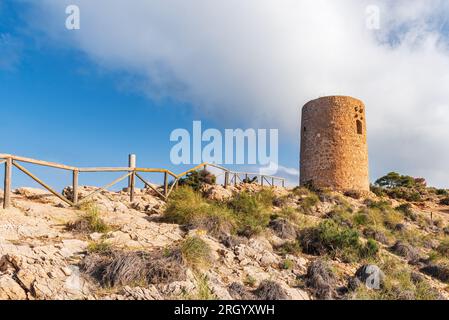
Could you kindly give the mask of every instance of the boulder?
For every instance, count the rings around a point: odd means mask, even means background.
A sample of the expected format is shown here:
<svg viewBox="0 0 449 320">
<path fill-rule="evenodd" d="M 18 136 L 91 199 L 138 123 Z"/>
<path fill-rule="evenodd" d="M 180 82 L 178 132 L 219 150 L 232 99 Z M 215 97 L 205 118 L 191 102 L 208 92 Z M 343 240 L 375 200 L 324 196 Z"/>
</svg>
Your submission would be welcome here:
<svg viewBox="0 0 449 320">
<path fill-rule="evenodd" d="M 27 295 L 23 288 L 10 276 L 8 275 L 3 275 L 1 276 L 0 277 L 0 300 L 25 300 L 27 299 Z"/>
</svg>

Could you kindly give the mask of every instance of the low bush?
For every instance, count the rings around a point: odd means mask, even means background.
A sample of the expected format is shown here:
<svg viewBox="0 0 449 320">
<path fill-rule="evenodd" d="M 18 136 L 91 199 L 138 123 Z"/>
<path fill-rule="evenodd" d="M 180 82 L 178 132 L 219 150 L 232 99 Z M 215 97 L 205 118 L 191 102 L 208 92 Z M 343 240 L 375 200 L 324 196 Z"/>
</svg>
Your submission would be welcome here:
<svg viewBox="0 0 449 320">
<path fill-rule="evenodd" d="M 316 227 L 303 230 L 300 236 L 301 246 L 306 253 L 319 255 L 328 253 L 335 257 L 339 257 L 349 262 L 352 261 L 367 257 L 371 254 L 376 254 L 378 250 L 373 250 L 372 243 L 365 245 L 361 243 L 358 231 L 351 228 L 339 225 L 331 220 L 325 220 Z"/>
<path fill-rule="evenodd" d="M 344 194 L 346 196 L 354 199 L 358 199 L 357 200 L 362 198 L 362 192 L 358 190 L 347 190 L 349 191 L 345 191 Z"/>
<path fill-rule="evenodd" d="M 440 299 L 440 296 L 437 290 L 433 289 L 424 277 L 417 277 L 409 267 L 404 265 L 401 261 L 393 258 L 388 258 L 380 262 L 379 268 L 384 272 L 385 276 L 383 283 L 380 289 L 377 290 L 368 288 L 363 283 L 356 288 L 355 291 L 349 293 L 349 298 L 359 300 L 431 300 Z"/>
<path fill-rule="evenodd" d="M 419 251 L 414 247 L 407 243 L 401 241 L 397 241 L 390 249 L 392 252 L 400 256 L 405 258 L 408 262 L 414 264 L 418 262 L 420 258 Z"/>
<path fill-rule="evenodd" d="M 249 192 L 241 192 L 231 199 L 225 204 L 221 204 L 208 201 L 201 196 L 202 195 L 189 187 L 183 186 L 174 191 L 167 204 L 163 219 L 167 222 L 175 223 L 183 225 L 189 228 L 197 228 L 206 230 L 213 236 L 219 237 L 225 234 L 232 234 L 236 233 L 243 236 L 250 237 L 259 233 L 267 227 L 270 221 L 273 198 L 273 191 L 268 189 L 253 193 Z"/>
<path fill-rule="evenodd" d="M 396 187 L 398 188 L 393 188 L 386 191 L 389 197 L 395 199 L 401 199 L 412 202 L 419 202 L 423 201 L 423 198 L 420 191 L 413 189 L 406 188 L 400 187 Z"/>
<path fill-rule="evenodd" d="M 300 228 L 309 227 L 313 225 L 314 221 L 312 217 L 301 212 L 296 209 L 289 207 L 284 207 L 279 211 L 274 214 L 270 215 L 273 220 L 278 218 L 282 218 L 285 219 Z"/>
<path fill-rule="evenodd" d="M 300 205 L 301 208 L 304 213 L 308 214 L 312 214 L 313 210 L 313 207 L 317 205 L 320 201 L 319 196 L 314 193 L 310 193 L 310 194 L 301 200 Z"/>
<path fill-rule="evenodd" d="M 195 300 L 216 300 L 217 298 L 212 291 L 209 285 L 209 280 L 207 276 L 208 275 L 201 275 L 197 274 L 195 278 L 196 280 L 197 291 L 195 296 L 191 297 Z"/>
<path fill-rule="evenodd" d="M 260 283 L 260 284 L 256 290 L 255 289 L 254 294 L 258 299 L 259 300 L 284 300 L 288 299 L 288 296 L 285 290 L 281 286 L 281 285 L 276 282 L 269 280 L 265 280 Z"/>
<path fill-rule="evenodd" d="M 449 258 L 449 239 L 447 238 L 446 238 L 439 244 L 436 250 L 440 255 L 446 258 Z"/>
<path fill-rule="evenodd" d="M 332 209 L 327 215 L 327 217 L 331 219 L 337 223 L 344 226 L 353 227 L 354 221 L 354 215 L 352 207 L 344 205 L 335 205 Z"/>
<path fill-rule="evenodd" d="M 93 203 L 90 203 L 80 208 L 86 213 L 82 215 L 81 218 L 74 222 L 69 222 L 66 226 L 67 230 L 81 233 L 92 233 L 96 232 L 101 233 L 105 233 L 111 230 L 111 228 L 100 216 L 100 212 L 97 206 Z"/>
<path fill-rule="evenodd" d="M 440 200 L 440 204 L 443 205 L 449 206 L 449 197 L 445 197 L 447 198 L 444 198 Z"/>
<path fill-rule="evenodd" d="M 273 200 L 271 191 L 264 190 L 256 193 L 242 192 L 237 195 L 228 203 L 228 207 L 232 210 L 234 215 L 238 234 L 250 237 L 259 233 L 268 226 L 270 220 L 272 200 Z"/>
<path fill-rule="evenodd" d="M 446 283 L 449 283 L 449 263 L 447 262 L 442 262 L 440 263 L 434 264 L 434 263 L 427 265 L 420 269 L 420 271 L 434 278 Z"/>
<path fill-rule="evenodd" d="M 199 191 L 203 185 L 212 185 L 216 183 L 216 178 L 213 174 L 206 170 L 201 170 L 197 171 L 194 171 L 190 173 L 188 173 L 186 177 L 179 180 L 178 184 L 181 186 L 188 186 L 195 190 L 195 191 Z"/>
<path fill-rule="evenodd" d="M 289 270 L 293 269 L 294 265 L 294 262 L 293 261 L 289 259 L 285 259 L 281 264 L 281 268 L 285 270 Z"/>
<path fill-rule="evenodd" d="M 175 223 L 186 226 L 190 228 L 197 228 L 206 230 L 214 236 L 218 236 L 224 233 L 228 233 L 232 232 L 235 226 L 235 220 L 231 211 L 224 206 L 219 204 L 207 202 L 200 194 L 189 187 L 183 186 L 174 191 L 168 201 L 166 209 L 163 218 L 166 222 Z"/>
<path fill-rule="evenodd" d="M 438 189 L 434 192 L 438 195 L 440 195 L 444 196 L 449 194 L 448 190 L 444 189 Z"/>
<path fill-rule="evenodd" d="M 379 247 L 377 242 L 373 239 L 368 239 L 365 245 L 361 248 L 360 255 L 362 257 L 367 257 L 365 258 L 373 257 L 377 255 L 379 251 Z"/>
<path fill-rule="evenodd" d="M 400 213 L 392 208 L 390 202 L 386 201 L 373 201 L 369 200 L 366 202 L 367 208 L 361 209 L 355 217 L 355 220 L 361 225 L 375 227 L 379 229 L 385 227 L 393 231 L 397 225 L 403 221 L 403 219 Z"/>
<path fill-rule="evenodd" d="M 198 237 L 189 237 L 184 239 L 179 246 L 179 250 L 185 262 L 191 267 L 196 269 L 209 266 L 212 261 L 212 257 L 211 250 L 209 246 L 205 241 Z"/>
<path fill-rule="evenodd" d="M 404 203 L 395 208 L 396 211 L 400 212 L 405 215 L 404 216 L 413 221 L 416 221 L 417 219 L 417 215 L 412 209 L 412 205 L 409 203 Z"/>
<path fill-rule="evenodd" d="M 93 242 L 89 243 L 88 248 L 88 252 L 91 253 L 95 253 L 106 254 L 112 251 L 112 245 L 104 241 L 100 241 L 98 242 Z"/>
<path fill-rule="evenodd" d="M 379 197 L 383 197 L 386 196 L 386 193 L 383 187 L 381 187 L 371 184 L 370 187 L 370 191 L 374 193 L 375 195 Z"/>
</svg>

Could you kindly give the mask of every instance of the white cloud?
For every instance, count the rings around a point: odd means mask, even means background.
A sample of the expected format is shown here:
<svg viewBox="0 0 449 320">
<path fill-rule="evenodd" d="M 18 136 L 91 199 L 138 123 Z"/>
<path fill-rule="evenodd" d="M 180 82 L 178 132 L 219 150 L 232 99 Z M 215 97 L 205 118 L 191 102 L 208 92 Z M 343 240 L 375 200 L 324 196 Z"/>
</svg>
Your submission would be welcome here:
<svg viewBox="0 0 449 320">
<path fill-rule="evenodd" d="M 432 184 L 448 186 L 449 174 L 449 150 L 446 146 L 449 132 L 449 60 L 446 40 L 442 34 L 449 11 L 448 1 L 436 0 L 363 1 L 357 0 L 236 0 L 208 1 L 202 0 L 174 1 L 74 0 L 66 1 L 44 0 L 30 3 L 46 24 L 42 27 L 53 41 L 72 45 L 84 52 L 101 67 L 112 70 L 125 70 L 143 80 L 139 85 L 145 93 L 153 97 L 166 95 L 190 102 L 202 113 L 228 126 L 248 125 L 284 128 L 281 140 L 296 144 L 299 119 L 299 107 L 309 100 L 324 95 L 337 94 L 352 95 L 365 101 L 367 109 L 372 178 L 391 170 L 398 170 L 408 174 L 426 176 Z M 76 3 L 81 7 L 81 31 L 72 32 L 64 29 L 64 5 Z M 365 27 L 365 5 L 377 3 L 381 8 L 381 30 L 375 33 Z"/>
</svg>

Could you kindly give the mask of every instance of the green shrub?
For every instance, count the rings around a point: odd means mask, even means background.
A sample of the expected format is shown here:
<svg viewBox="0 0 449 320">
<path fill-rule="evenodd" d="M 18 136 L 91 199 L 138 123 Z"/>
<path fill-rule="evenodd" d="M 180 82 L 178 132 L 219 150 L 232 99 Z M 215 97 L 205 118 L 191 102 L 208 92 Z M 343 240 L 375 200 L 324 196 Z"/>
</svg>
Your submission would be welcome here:
<svg viewBox="0 0 449 320">
<path fill-rule="evenodd" d="M 438 195 L 440 195 L 444 196 L 449 194 L 448 191 L 449 190 L 443 189 L 438 189 L 434 192 Z"/>
<path fill-rule="evenodd" d="M 217 236 L 223 233 L 230 233 L 234 230 L 235 224 L 235 220 L 231 211 L 224 206 L 214 203 L 209 203 L 198 193 L 191 188 L 186 186 L 183 186 L 174 191 L 168 201 L 164 216 L 164 220 L 171 223 L 175 223 L 188 226 L 193 228 L 197 228 L 206 230 L 215 236 Z"/>
<path fill-rule="evenodd" d="M 436 250 L 440 255 L 444 257 L 449 258 L 449 239 L 444 239 L 439 245 Z"/>
<path fill-rule="evenodd" d="M 308 195 L 312 192 L 310 190 L 303 186 L 296 186 L 292 191 L 293 194 L 297 196 L 303 196 Z"/>
<path fill-rule="evenodd" d="M 285 207 L 279 211 L 272 215 L 271 218 L 273 220 L 277 218 L 283 218 L 296 225 L 301 228 L 309 227 L 315 224 L 313 218 L 303 213 L 298 211 L 297 209 L 290 207 Z"/>
<path fill-rule="evenodd" d="M 89 243 L 88 248 L 88 252 L 90 253 L 94 253 L 105 254 L 111 251 L 112 249 L 112 245 L 104 241 L 101 241 L 97 242 L 93 242 Z"/>
<path fill-rule="evenodd" d="M 312 193 L 306 197 L 302 199 L 301 203 L 301 207 L 306 211 L 310 210 L 313 206 L 317 205 L 320 201 L 320 200 L 317 194 Z"/>
<path fill-rule="evenodd" d="M 293 269 L 294 265 L 294 262 L 293 261 L 289 259 L 285 259 L 282 263 L 281 268 L 285 270 L 289 270 Z"/>
<path fill-rule="evenodd" d="M 352 207 L 345 205 L 335 205 L 332 209 L 327 215 L 327 217 L 333 220 L 338 223 L 338 224 L 352 227 L 353 226 L 353 222 L 354 216 Z"/>
<path fill-rule="evenodd" d="M 413 221 L 416 221 L 418 217 L 417 218 L 417 214 L 412 210 L 412 205 L 409 203 L 404 203 L 395 208 L 395 210 L 404 214 L 404 216 L 408 218 Z"/>
<path fill-rule="evenodd" d="M 338 224 L 332 220 L 325 220 L 316 227 L 304 230 L 300 237 L 302 247 L 306 253 L 322 255 L 323 254 L 328 253 L 335 257 L 339 257 L 348 262 L 357 261 L 363 258 L 371 257 L 376 255 L 378 251 L 377 243 L 373 240 L 369 240 L 365 245 L 362 244 L 358 231 L 349 227 L 343 226 Z"/>
<path fill-rule="evenodd" d="M 365 202 L 368 208 L 373 209 L 378 209 L 382 211 L 386 211 L 391 209 L 391 204 L 390 202 L 385 200 L 376 201 L 370 200 L 368 200 Z"/>
<path fill-rule="evenodd" d="M 389 197 L 395 199 L 402 199 L 408 201 L 415 202 L 419 202 L 424 201 L 420 192 L 416 190 L 402 187 L 397 187 L 395 188 L 389 189 L 386 191 Z"/>
<path fill-rule="evenodd" d="M 323 221 L 318 227 L 318 232 L 319 240 L 321 240 L 324 245 L 330 248 L 342 248 L 340 249 L 358 247 L 360 243 L 359 238 L 359 233 L 355 230 L 350 228 L 346 228 L 339 226 L 331 221 Z"/>
<path fill-rule="evenodd" d="M 263 191 L 257 193 L 241 192 L 228 203 L 228 207 L 232 210 L 236 221 L 238 233 L 249 237 L 259 233 L 267 226 L 270 220 L 271 206 L 273 200 L 272 195 L 272 191 L 263 190 Z"/>
<path fill-rule="evenodd" d="M 392 230 L 396 227 L 396 225 L 402 222 L 403 218 L 400 213 L 392 208 L 390 202 L 386 201 L 366 201 L 367 208 L 360 211 L 358 215 L 358 219 L 366 226 L 370 225 L 378 228 L 381 227 L 385 227 Z"/>
<path fill-rule="evenodd" d="M 440 199 L 440 204 L 443 205 L 449 205 L 449 197 L 447 197 L 445 198 L 441 200 Z"/>
<path fill-rule="evenodd" d="M 71 231 L 82 233 L 92 233 L 96 232 L 101 233 L 105 233 L 111 230 L 111 228 L 100 216 L 100 212 L 98 208 L 95 203 L 85 203 L 80 209 L 86 212 L 81 217 L 81 218 L 74 222 L 67 223 L 67 229 Z"/>
<path fill-rule="evenodd" d="M 182 242 L 179 246 L 180 251 L 184 259 L 189 266 L 196 268 L 206 267 L 210 265 L 212 261 L 212 257 L 211 250 L 209 246 L 205 241 L 198 237 L 188 237 L 182 241 Z"/>
<path fill-rule="evenodd" d="M 368 239 L 367 243 L 362 248 L 360 253 L 361 257 L 367 258 L 376 256 L 377 255 L 379 251 L 379 247 L 377 242 L 376 241 L 372 239 Z"/>
<path fill-rule="evenodd" d="M 317 190 L 313 188 L 309 188 L 305 186 L 301 186 L 299 187 L 295 187 L 293 190 L 293 194 L 297 196 L 301 197 L 301 207 L 304 211 L 308 212 L 314 206 L 320 202 L 320 199 L 316 192 L 317 192 Z"/>
<path fill-rule="evenodd" d="M 384 188 L 371 184 L 370 187 L 370 191 L 377 195 L 378 197 L 382 197 L 386 196 L 386 192 L 385 192 Z"/>
<path fill-rule="evenodd" d="M 209 283 L 207 275 L 196 275 L 197 293 L 195 297 L 194 296 L 194 300 L 216 300 L 217 298 L 213 293 L 209 285 Z"/>
<path fill-rule="evenodd" d="M 249 275 L 247 275 L 244 280 L 244 284 L 250 287 L 255 287 L 257 280 L 253 277 Z"/>
<path fill-rule="evenodd" d="M 202 185 L 211 185 L 216 183 L 216 178 L 213 174 L 206 170 L 201 170 L 199 171 L 195 171 L 188 173 L 186 177 L 179 180 L 178 184 L 181 186 L 188 186 L 195 190 L 195 191 L 199 191 Z"/>
<path fill-rule="evenodd" d="M 384 272 L 386 276 L 383 284 L 379 290 L 368 289 L 364 284 L 360 285 L 354 292 L 350 294 L 349 298 L 359 300 L 432 300 L 439 299 L 439 294 L 437 290 L 433 289 L 427 280 L 423 278 L 417 278 L 412 275 L 412 270 L 406 265 L 405 265 L 399 260 L 392 258 L 387 258 L 379 264 L 380 269 Z"/>
</svg>

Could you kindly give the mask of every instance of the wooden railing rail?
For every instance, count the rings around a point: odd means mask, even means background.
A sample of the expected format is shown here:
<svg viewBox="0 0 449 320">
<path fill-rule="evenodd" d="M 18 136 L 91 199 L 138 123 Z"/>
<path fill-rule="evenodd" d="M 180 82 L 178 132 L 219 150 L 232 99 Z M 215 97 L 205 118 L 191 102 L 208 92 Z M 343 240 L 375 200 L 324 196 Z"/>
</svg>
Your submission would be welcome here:
<svg viewBox="0 0 449 320">
<path fill-rule="evenodd" d="M 129 167 L 90 167 L 80 168 L 57 163 L 39 160 L 7 154 L 0 154 L 0 164 L 4 164 L 5 169 L 4 182 L 4 191 L 3 208 L 6 209 L 10 207 L 11 201 L 11 189 L 12 169 L 15 167 L 28 176 L 62 201 L 72 206 L 76 206 L 84 203 L 100 192 L 108 189 L 120 182 L 128 178 L 128 190 L 130 197 L 130 201 L 134 200 L 136 178 L 140 180 L 144 185 L 152 189 L 162 198 L 166 200 L 177 185 L 180 179 L 189 174 L 202 168 L 212 167 L 223 171 L 224 177 L 224 186 L 227 187 L 232 184 L 237 185 L 239 181 L 243 183 L 242 174 L 248 182 L 249 176 L 256 176 L 258 182 L 262 185 L 266 184 L 273 187 L 278 180 L 284 188 L 286 179 L 257 173 L 241 172 L 234 172 L 216 164 L 208 163 L 203 163 L 196 166 L 179 174 L 176 174 L 169 170 L 165 169 L 136 167 L 136 159 L 135 155 L 129 155 Z M 68 171 L 72 171 L 72 197 L 69 199 L 56 191 L 19 163 L 27 163 L 35 165 L 59 169 Z M 79 199 L 79 173 L 97 173 L 99 172 L 124 172 L 126 174 L 99 188 L 81 199 Z M 162 173 L 164 176 L 162 190 L 159 190 L 139 173 Z M 169 183 L 169 177 L 173 178 L 173 182 Z"/>
</svg>

